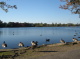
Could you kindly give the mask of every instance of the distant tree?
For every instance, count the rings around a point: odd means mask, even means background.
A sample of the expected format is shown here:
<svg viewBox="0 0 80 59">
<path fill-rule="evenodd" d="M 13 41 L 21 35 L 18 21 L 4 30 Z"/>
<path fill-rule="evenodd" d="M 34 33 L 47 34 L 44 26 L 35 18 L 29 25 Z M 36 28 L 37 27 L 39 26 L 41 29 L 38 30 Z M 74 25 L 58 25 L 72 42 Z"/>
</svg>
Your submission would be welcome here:
<svg viewBox="0 0 80 59">
<path fill-rule="evenodd" d="M 52 27 L 53 26 L 56 24 L 52 23 Z"/>
<path fill-rule="evenodd" d="M 61 26 L 61 23 L 60 23 L 56 25 L 59 26 L 57 27 Z"/>
<path fill-rule="evenodd" d="M 61 2 L 65 2 L 65 5 L 60 5 L 60 9 L 61 8 L 66 10 L 67 9 L 71 11 L 71 12 L 75 14 L 79 14 L 79 19 L 80 17 L 80 0 L 60 0 Z"/>
<path fill-rule="evenodd" d="M 35 27 L 39 27 L 39 23 L 35 23 L 34 25 Z"/>
<path fill-rule="evenodd" d="M 34 25 L 29 23 L 24 22 L 23 25 L 24 23 L 24 27 L 32 27 Z"/>
<path fill-rule="evenodd" d="M 43 26 L 46 27 L 48 26 L 47 23 L 44 23 Z"/>
<path fill-rule="evenodd" d="M 3 24 L 3 27 L 7 27 L 7 23 L 5 21 Z"/>
<path fill-rule="evenodd" d="M 3 21 L 0 20 L 0 27 L 4 26 L 3 25 Z"/>
<path fill-rule="evenodd" d="M 14 8 L 17 9 L 17 6 L 15 5 L 12 6 L 7 4 L 7 3 L 2 1 L 1 3 L 0 1 L 0 8 L 6 12 L 8 12 L 9 7 L 10 8 Z"/>
<path fill-rule="evenodd" d="M 55 23 L 54 26 L 57 27 L 57 23 Z"/>
<path fill-rule="evenodd" d="M 0 24 L 4 22 L 0 20 Z"/>
<path fill-rule="evenodd" d="M 7 25 L 7 27 L 14 27 L 14 22 L 9 22 Z"/>
<path fill-rule="evenodd" d="M 43 23 L 41 22 L 39 25 L 39 27 L 43 27 Z"/>
</svg>

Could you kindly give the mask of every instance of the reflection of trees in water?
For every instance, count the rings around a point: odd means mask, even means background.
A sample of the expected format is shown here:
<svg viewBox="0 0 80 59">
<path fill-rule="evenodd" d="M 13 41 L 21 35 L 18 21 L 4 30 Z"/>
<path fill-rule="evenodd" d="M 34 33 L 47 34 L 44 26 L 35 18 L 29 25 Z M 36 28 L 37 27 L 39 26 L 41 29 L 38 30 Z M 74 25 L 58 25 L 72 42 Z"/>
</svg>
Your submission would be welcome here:
<svg viewBox="0 0 80 59">
<path fill-rule="evenodd" d="M 1 30 L 0 32 L 0 36 L 1 36 L 3 32 Z"/>
</svg>

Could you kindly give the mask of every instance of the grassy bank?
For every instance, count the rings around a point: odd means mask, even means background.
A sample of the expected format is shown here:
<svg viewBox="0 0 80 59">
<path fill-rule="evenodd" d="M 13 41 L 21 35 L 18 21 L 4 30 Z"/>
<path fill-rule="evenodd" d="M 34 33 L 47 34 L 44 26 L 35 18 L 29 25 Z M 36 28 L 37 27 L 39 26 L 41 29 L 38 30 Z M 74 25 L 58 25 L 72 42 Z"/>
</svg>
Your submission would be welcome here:
<svg viewBox="0 0 80 59">
<path fill-rule="evenodd" d="M 37 58 L 41 56 L 49 55 L 54 54 L 54 55 L 60 53 L 60 52 L 64 52 L 75 49 L 80 49 L 80 44 L 78 40 L 78 43 L 72 42 L 71 42 L 67 44 L 59 43 L 47 45 L 43 45 L 38 47 L 35 49 L 33 50 L 29 48 L 31 47 L 27 47 L 15 49 L 0 49 L 0 54 L 1 58 L 3 56 L 10 56 L 5 58 L 9 58 L 22 59 L 26 59 L 33 58 Z"/>
</svg>

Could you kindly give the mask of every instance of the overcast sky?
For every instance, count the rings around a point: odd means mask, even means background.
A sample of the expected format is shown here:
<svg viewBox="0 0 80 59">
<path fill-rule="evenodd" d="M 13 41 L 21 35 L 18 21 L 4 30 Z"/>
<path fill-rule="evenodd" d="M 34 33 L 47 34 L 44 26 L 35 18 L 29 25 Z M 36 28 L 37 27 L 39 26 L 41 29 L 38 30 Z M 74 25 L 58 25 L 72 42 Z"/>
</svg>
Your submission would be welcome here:
<svg viewBox="0 0 80 59">
<path fill-rule="evenodd" d="M 0 1 L 4 1 L 6 2 L 11 5 L 17 5 L 18 9 L 9 9 L 9 12 L 7 13 L 0 8 L 0 20 L 2 20 L 4 22 L 22 22 L 37 23 L 42 23 L 40 22 L 45 23 L 80 23 L 80 20 L 79 15 L 75 14 L 72 14 L 70 11 L 61 9 L 60 10 L 59 6 L 64 3 L 60 2 L 60 0 L 9 0 L 5 1 L 5 0 L 0 0 Z"/>
</svg>

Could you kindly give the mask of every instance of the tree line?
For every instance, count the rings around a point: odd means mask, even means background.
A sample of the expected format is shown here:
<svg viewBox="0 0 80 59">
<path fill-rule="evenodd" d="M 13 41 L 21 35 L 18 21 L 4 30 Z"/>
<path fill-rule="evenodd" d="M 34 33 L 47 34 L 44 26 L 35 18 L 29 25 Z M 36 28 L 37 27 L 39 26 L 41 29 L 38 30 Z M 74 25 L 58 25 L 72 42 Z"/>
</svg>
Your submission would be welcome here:
<svg viewBox="0 0 80 59">
<path fill-rule="evenodd" d="M 65 27 L 76 26 L 80 26 L 80 24 L 79 23 L 75 24 L 71 23 L 64 24 L 58 23 L 46 24 L 48 23 L 29 23 L 23 22 L 25 23 L 13 22 L 9 22 L 7 23 L 0 20 L 0 27 Z"/>
</svg>

